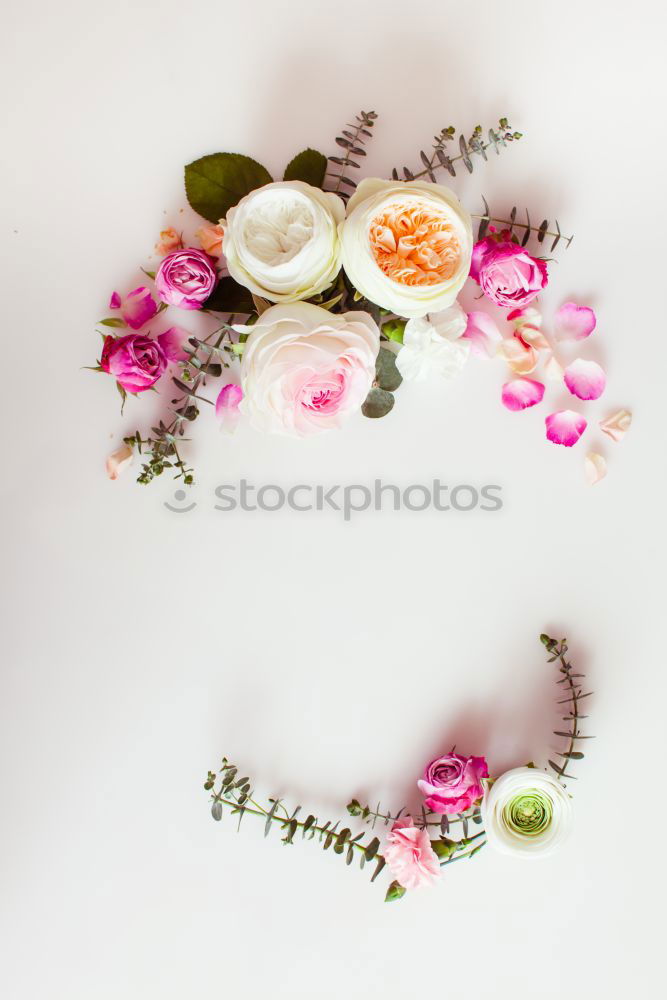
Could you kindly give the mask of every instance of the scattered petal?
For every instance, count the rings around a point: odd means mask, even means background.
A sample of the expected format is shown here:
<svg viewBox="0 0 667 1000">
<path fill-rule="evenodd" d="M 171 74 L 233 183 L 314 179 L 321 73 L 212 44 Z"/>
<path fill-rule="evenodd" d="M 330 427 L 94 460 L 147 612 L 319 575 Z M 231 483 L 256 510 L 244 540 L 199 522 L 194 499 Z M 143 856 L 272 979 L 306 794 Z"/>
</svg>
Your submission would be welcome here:
<svg viewBox="0 0 667 1000">
<path fill-rule="evenodd" d="M 545 363 L 544 374 L 547 379 L 551 381 L 562 381 L 564 372 L 562 367 L 556 357 L 552 354 Z"/>
<path fill-rule="evenodd" d="M 511 411 L 519 411 L 533 406 L 542 401 L 545 390 L 544 385 L 538 381 L 526 378 L 519 378 L 503 385 L 502 392 L 502 404 Z"/>
<path fill-rule="evenodd" d="M 157 313 L 157 305 L 151 294 L 150 290 L 144 286 L 140 286 L 129 293 L 121 302 L 121 313 L 128 326 L 135 330 L 140 328 Z"/>
<path fill-rule="evenodd" d="M 525 325 L 529 325 L 535 328 L 540 329 L 542 322 L 542 316 L 539 310 L 531 306 L 512 310 L 507 316 L 507 321 L 514 323 L 515 329 L 519 330 Z"/>
<path fill-rule="evenodd" d="M 132 463 L 133 459 L 133 450 L 128 444 L 124 444 L 112 453 L 106 460 L 106 469 L 109 479 L 115 480 L 119 477 L 126 467 Z"/>
<path fill-rule="evenodd" d="M 121 298 L 118 292 L 114 291 L 111 296 L 109 303 L 109 309 L 119 309 L 121 304 Z"/>
<path fill-rule="evenodd" d="M 190 354 L 185 350 L 188 340 L 191 335 L 189 331 L 176 326 L 170 328 L 158 336 L 157 339 L 164 353 L 169 361 L 186 361 Z"/>
<path fill-rule="evenodd" d="M 243 397 L 243 392 L 240 386 L 235 384 L 228 384 L 223 386 L 218 395 L 215 408 L 216 416 L 220 422 L 221 428 L 229 433 L 233 433 L 236 429 L 240 418 L 240 414 L 239 405 Z"/>
<path fill-rule="evenodd" d="M 502 340 L 502 336 L 494 320 L 484 311 L 474 311 L 467 314 L 467 326 L 462 336 L 470 342 L 470 348 L 473 355 L 486 359 L 494 357 Z"/>
<path fill-rule="evenodd" d="M 577 359 L 564 370 L 564 381 L 571 394 L 582 400 L 594 400 L 600 397 L 604 391 L 606 384 L 606 378 L 603 370 L 596 362 Z"/>
<path fill-rule="evenodd" d="M 557 340 L 582 340 L 589 336 L 596 327 L 596 317 L 593 309 L 583 306 L 579 306 L 572 302 L 568 302 L 561 306 L 556 314 L 554 324 L 555 335 Z"/>
<path fill-rule="evenodd" d="M 540 329 L 529 324 L 525 324 L 515 335 L 527 345 L 539 350 L 550 350 L 551 346 L 546 337 Z"/>
<path fill-rule="evenodd" d="M 581 415 L 570 410 L 561 410 L 547 416 L 545 420 L 546 428 L 546 436 L 550 442 L 568 447 L 572 447 L 580 438 L 587 426 L 587 421 Z"/>
<path fill-rule="evenodd" d="M 601 430 L 616 442 L 618 442 L 622 439 L 629 428 L 632 420 L 632 416 L 631 412 L 625 409 L 621 409 L 609 417 L 599 422 L 599 426 Z"/>
<path fill-rule="evenodd" d="M 538 355 L 535 349 L 528 345 L 519 337 L 514 336 L 503 340 L 498 349 L 498 353 L 502 355 L 506 361 L 509 367 L 515 374 L 522 375 L 530 374 L 537 366 L 539 359 Z"/>
<path fill-rule="evenodd" d="M 589 452 L 585 458 L 585 474 L 587 482 L 590 486 L 594 485 L 606 476 L 607 472 L 607 463 L 603 456 L 594 452 Z"/>
</svg>

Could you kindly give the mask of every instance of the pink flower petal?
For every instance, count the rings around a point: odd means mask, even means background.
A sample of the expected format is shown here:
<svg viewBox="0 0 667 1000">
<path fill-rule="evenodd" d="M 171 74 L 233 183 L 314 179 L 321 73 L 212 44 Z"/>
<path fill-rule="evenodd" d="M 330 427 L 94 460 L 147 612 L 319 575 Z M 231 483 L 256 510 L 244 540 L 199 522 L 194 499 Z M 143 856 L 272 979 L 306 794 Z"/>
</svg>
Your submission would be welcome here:
<svg viewBox="0 0 667 1000">
<path fill-rule="evenodd" d="M 513 323 L 516 329 L 520 330 L 524 325 L 528 324 L 535 328 L 540 328 L 542 323 L 542 316 L 538 309 L 529 305 L 528 307 L 515 309 L 508 313 L 507 320 Z"/>
<path fill-rule="evenodd" d="M 156 338 L 169 361 L 183 361 L 188 359 L 189 355 L 186 349 L 188 339 L 191 335 L 189 331 L 183 329 L 177 326 L 174 326 L 165 331 Z"/>
<path fill-rule="evenodd" d="M 583 306 L 579 306 L 572 302 L 568 302 L 561 306 L 557 312 L 555 318 L 554 328 L 556 339 L 561 340 L 573 339 L 580 340 L 587 338 L 593 331 L 596 325 L 596 317 L 593 309 Z"/>
<path fill-rule="evenodd" d="M 526 378 L 519 378 L 503 385 L 502 392 L 502 404 L 511 411 L 519 411 L 533 406 L 542 401 L 545 390 L 544 385 L 538 381 Z"/>
<path fill-rule="evenodd" d="M 621 409 L 609 417 L 598 423 L 601 430 L 616 442 L 621 440 L 629 428 L 632 420 L 632 414 L 627 409 Z"/>
<path fill-rule="evenodd" d="M 517 335 L 503 340 L 498 349 L 498 353 L 503 356 L 509 367 L 515 374 L 522 375 L 530 374 L 538 365 L 539 357 L 535 349 L 528 345 Z"/>
<path fill-rule="evenodd" d="M 114 291 L 111 296 L 109 303 L 109 308 L 114 310 L 120 308 L 121 302 L 121 298 L 118 292 Z"/>
<path fill-rule="evenodd" d="M 106 460 L 106 469 L 109 479 L 116 480 L 122 473 L 126 467 L 132 463 L 133 459 L 133 449 L 126 444 L 124 444 L 112 453 Z"/>
<path fill-rule="evenodd" d="M 568 447 L 572 447 L 580 438 L 587 426 L 587 421 L 581 415 L 569 410 L 562 410 L 549 415 L 545 418 L 546 430 L 546 436 L 550 442 Z"/>
<path fill-rule="evenodd" d="M 564 381 L 570 393 L 582 400 L 593 400 L 599 398 L 604 391 L 606 384 L 606 378 L 603 370 L 596 362 L 577 359 L 564 370 Z"/>
<path fill-rule="evenodd" d="M 586 455 L 585 462 L 585 472 L 587 483 L 592 486 L 606 476 L 607 472 L 607 464 L 603 456 L 597 453 L 591 452 Z"/>
<path fill-rule="evenodd" d="M 227 384 L 221 389 L 216 401 L 216 416 L 220 422 L 222 428 L 230 433 L 234 432 L 238 424 L 240 417 L 239 405 L 243 397 L 243 392 L 240 386 L 235 384 Z"/>
<path fill-rule="evenodd" d="M 122 301 L 121 309 L 123 318 L 130 327 L 135 330 L 139 329 L 157 313 L 157 305 L 148 288 L 140 286 L 129 293 Z"/>
<path fill-rule="evenodd" d="M 487 359 L 494 357 L 502 340 L 502 336 L 495 322 L 485 311 L 474 311 L 467 314 L 467 326 L 462 336 L 470 341 L 470 349 L 475 356 Z"/>
</svg>

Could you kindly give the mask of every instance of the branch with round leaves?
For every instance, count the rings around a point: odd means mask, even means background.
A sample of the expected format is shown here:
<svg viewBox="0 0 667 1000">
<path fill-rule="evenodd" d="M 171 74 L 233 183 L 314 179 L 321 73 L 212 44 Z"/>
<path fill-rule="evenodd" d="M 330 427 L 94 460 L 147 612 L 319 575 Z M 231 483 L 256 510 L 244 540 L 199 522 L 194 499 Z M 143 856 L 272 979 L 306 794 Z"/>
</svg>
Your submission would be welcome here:
<svg viewBox="0 0 667 1000">
<path fill-rule="evenodd" d="M 461 132 L 457 145 L 459 152 L 453 156 L 449 156 L 449 144 L 454 142 L 457 131 L 454 126 L 445 127 L 434 138 L 432 154 L 428 155 L 424 150 L 420 150 L 422 169 L 414 172 L 406 167 L 402 168 L 402 179 L 397 168 L 393 168 L 392 175 L 393 180 L 403 179 L 408 182 L 426 177 L 433 183 L 437 183 L 436 170 L 445 169 L 452 177 L 456 176 L 455 163 L 461 162 L 470 174 L 474 169 L 473 155 L 479 155 L 485 162 L 488 158 L 487 153 L 492 148 L 498 156 L 502 148 L 522 138 L 522 133 L 513 130 L 509 124 L 507 118 L 500 118 L 497 129 L 489 128 L 486 141 L 483 137 L 483 131 L 480 125 L 476 126 L 468 139 Z"/>
<path fill-rule="evenodd" d="M 569 712 L 561 718 L 568 724 L 568 729 L 554 731 L 554 735 L 567 740 L 566 749 L 556 754 L 563 759 L 561 765 L 549 759 L 548 764 L 556 774 L 559 781 L 564 784 L 564 779 L 576 780 L 575 776 L 565 771 L 570 762 L 584 759 L 584 753 L 575 748 L 578 742 L 595 737 L 581 733 L 578 727 L 579 721 L 588 717 L 580 712 L 580 702 L 592 695 L 593 691 L 583 692 L 581 679 L 586 675 L 573 672 L 572 665 L 566 657 L 568 648 L 566 639 L 558 641 L 542 633 L 540 640 L 550 654 L 549 663 L 558 661 L 561 677 L 557 683 L 564 686 L 568 693 L 566 697 L 559 700 L 558 704 L 569 706 Z"/>
</svg>

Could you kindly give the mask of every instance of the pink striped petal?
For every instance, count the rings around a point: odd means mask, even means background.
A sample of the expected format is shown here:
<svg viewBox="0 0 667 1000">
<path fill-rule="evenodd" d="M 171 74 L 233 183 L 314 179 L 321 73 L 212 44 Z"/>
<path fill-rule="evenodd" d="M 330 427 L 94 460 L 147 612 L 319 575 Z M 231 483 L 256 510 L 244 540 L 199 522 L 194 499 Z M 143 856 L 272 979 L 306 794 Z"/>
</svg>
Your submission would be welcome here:
<svg viewBox="0 0 667 1000">
<path fill-rule="evenodd" d="M 585 474 L 587 482 L 591 486 L 597 483 L 607 475 L 607 463 L 603 456 L 595 452 L 591 452 L 586 455 L 585 462 Z"/>
<path fill-rule="evenodd" d="M 579 306 L 572 302 L 568 302 L 561 306 L 556 313 L 554 327 L 556 339 L 561 340 L 581 340 L 586 338 L 594 331 L 596 324 L 596 317 L 593 309 L 583 306 Z"/>
<path fill-rule="evenodd" d="M 549 415 L 545 420 L 546 428 L 546 436 L 550 442 L 568 447 L 572 447 L 580 438 L 587 426 L 587 421 L 581 415 L 569 410 L 562 410 Z"/>
<path fill-rule="evenodd" d="M 462 336 L 470 341 L 470 349 L 475 356 L 487 359 L 494 357 L 502 340 L 502 336 L 494 320 L 484 311 L 474 311 L 467 314 L 467 326 Z"/>
<path fill-rule="evenodd" d="M 603 370 L 596 362 L 577 359 L 564 370 L 564 381 L 570 393 L 582 400 L 594 400 L 601 396 L 606 386 L 606 378 Z"/>
<path fill-rule="evenodd" d="M 132 291 L 122 300 L 121 311 L 124 321 L 134 330 L 139 329 L 157 313 L 157 305 L 151 294 L 150 290 L 144 286 L 140 286 Z"/>
<path fill-rule="evenodd" d="M 221 389 L 216 401 L 216 416 L 220 422 L 222 428 L 230 433 L 234 432 L 238 424 L 240 417 L 239 405 L 243 397 L 243 392 L 240 386 L 235 384 L 227 384 Z"/>
<path fill-rule="evenodd" d="M 601 430 L 616 442 L 621 440 L 629 428 L 632 420 L 632 414 L 627 409 L 621 409 L 609 417 L 598 423 Z"/>
<path fill-rule="evenodd" d="M 523 326 L 527 324 L 539 329 L 542 323 L 542 316 L 538 309 L 532 306 L 515 309 L 508 313 L 507 320 L 513 323 L 516 329 L 520 330 Z"/>
<path fill-rule="evenodd" d="M 156 337 L 166 356 L 169 361 L 186 361 L 190 354 L 186 350 L 188 339 L 191 335 L 189 331 L 183 329 L 175 325 Z"/>
<path fill-rule="evenodd" d="M 114 291 L 110 298 L 109 304 L 109 308 L 114 310 L 120 308 L 121 302 L 121 298 L 118 292 Z"/>
<path fill-rule="evenodd" d="M 502 404 L 511 411 L 519 411 L 533 406 L 542 401 L 545 390 L 544 385 L 538 381 L 526 378 L 519 378 L 503 385 L 502 392 Z"/>
</svg>

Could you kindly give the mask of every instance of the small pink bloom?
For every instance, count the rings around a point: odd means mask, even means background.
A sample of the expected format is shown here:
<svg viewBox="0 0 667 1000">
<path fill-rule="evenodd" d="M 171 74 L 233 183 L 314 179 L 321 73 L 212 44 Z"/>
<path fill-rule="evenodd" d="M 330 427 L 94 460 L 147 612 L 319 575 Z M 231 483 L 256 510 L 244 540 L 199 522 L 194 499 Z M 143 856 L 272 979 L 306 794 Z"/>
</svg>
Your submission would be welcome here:
<svg viewBox="0 0 667 1000">
<path fill-rule="evenodd" d="M 132 463 L 133 457 L 133 449 L 126 444 L 124 444 L 112 453 L 106 460 L 106 469 L 109 479 L 116 480 L 122 473 L 126 467 Z"/>
<path fill-rule="evenodd" d="M 221 428 L 231 433 L 235 431 L 239 421 L 240 417 L 239 405 L 243 397 L 243 392 L 240 386 L 235 384 L 228 384 L 223 386 L 217 398 L 215 407 L 216 415 L 221 424 Z"/>
<path fill-rule="evenodd" d="M 488 777 L 488 767 L 484 757 L 465 756 L 451 752 L 432 761 L 427 767 L 423 778 L 417 782 L 420 791 L 427 797 L 425 804 L 428 809 L 439 814 L 454 815 L 470 808 L 484 793 L 482 779 Z"/>
<path fill-rule="evenodd" d="M 596 325 L 596 317 L 593 309 L 568 302 L 561 306 L 556 313 L 554 327 L 555 335 L 558 340 L 565 340 L 569 339 L 580 340 L 584 339 L 592 333 Z"/>
<path fill-rule="evenodd" d="M 585 474 L 588 485 L 594 485 L 607 475 L 607 465 L 604 457 L 597 453 L 591 452 L 585 457 Z"/>
<path fill-rule="evenodd" d="M 187 360 L 189 354 L 185 348 L 191 335 L 189 331 L 183 329 L 175 325 L 156 337 L 165 355 L 169 361 L 182 361 Z"/>
<path fill-rule="evenodd" d="M 109 306 L 110 309 L 115 310 L 119 309 L 121 305 L 121 298 L 118 292 L 114 291 L 110 297 Z"/>
<path fill-rule="evenodd" d="M 150 389 L 159 379 L 167 367 L 167 359 L 159 343 L 139 334 L 130 334 L 119 338 L 109 336 L 105 337 L 100 365 L 102 370 L 114 376 L 119 384 L 128 392 L 137 393 Z"/>
<path fill-rule="evenodd" d="M 462 336 L 470 341 L 470 349 L 475 356 L 487 359 L 494 357 L 502 340 L 502 336 L 495 322 L 485 311 L 474 311 L 467 314 L 467 326 Z"/>
<path fill-rule="evenodd" d="M 537 351 L 517 334 L 504 339 L 500 345 L 498 353 L 503 356 L 509 367 L 515 374 L 522 375 L 530 374 L 538 366 L 539 358 Z"/>
<path fill-rule="evenodd" d="M 206 225 L 197 230 L 196 235 L 201 244 L 203 251 L 213 257 L 219 258 L 222 254 L 222 242 L 224 234 L 224 229 L 219 225 Z"/>
<path fill-rule="evenodd" d="M 404 888 L 410 890 L 434 883 L 440 875 L 440 867 L 438 859 L 432 847 L 428 832 L 415 826 L 411 817 L 407 816 L 396 821 L 387 836 L 383 855 L 388 868 Z"/>
<path fill-rule="evenodd" d="M 161 256 L 164 256 L 174 250 L 182 248 L 183 245 L 181 237 L 172 226 L 164 230 L 161 231 L 159 241 L 155 246 L 155 252 Z"/>
<path fill-rule="evenodd" d="M 614 441 L 619 442 L 624 436 L 631 424 L 632 418 L 632 414 L 627 409 L 621 409 L 609 417 L 599 423 L 600 429 Z"/>
<path fill-rule="evenodd" d="M 157 313 L 157 305 L 149 289 L 144 286 L 140 286 L 123 298 L 116 292 L 112 294 L 109 305 L 110 309 L 120 309 L 123 320 L 131 328 L 135 330 L 140 328 Z"/>
<path fill-rule="evenodd" d="M 583 400 L 593 400 L 599 398 L 604 391 L 606 384 L 606 378 L 603 370 L 596 362 L 579 359 L 571 363 L 564 371 L 564 381 L 571 394 Z"/>
<path fill-rule="evenodd" d="M 526 378 L 519 378 L 503 385 L 502 392 L 502 401 L 506 408 L 513 411 L 519 411 L 533 406 L 541 402 L 544 396 L 545 388 L 541 382 Z"/>
<path fill-rule="evenodd" d="M 480 286 L 485 295 L 503 308 L 522 307 L 534 299 L 548 283 L 548 270 L 545 261 L 533 257 L 523 248 L 509 238 L 509 233 L 506 231 L 498 235 L 493 234 L 475 244 L 473 250 L 470 275 Z"/>
<path fill-rule="evenodd" d="M 546 428 L 546 436 L 550 442 L 568 447 L 572 447 L 580 438 L 587 426 L 587 421 L 581 415 L 569 410 L 562 410 L 549 415 L 545 420 Z"/>
<path fill-rule="evenodd" d="M 212 259 L 202 251 L 194 248 L 184 248 L 170 253 L 164 258 L 156 274 L 155 283 L 159 298 L 168 304 L 185 309 L 201 309 L 205 301 L 211 294 L 217 282 L 217 277 Z"/>
</svg>

